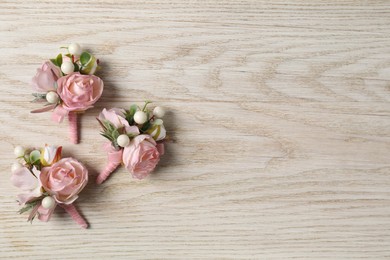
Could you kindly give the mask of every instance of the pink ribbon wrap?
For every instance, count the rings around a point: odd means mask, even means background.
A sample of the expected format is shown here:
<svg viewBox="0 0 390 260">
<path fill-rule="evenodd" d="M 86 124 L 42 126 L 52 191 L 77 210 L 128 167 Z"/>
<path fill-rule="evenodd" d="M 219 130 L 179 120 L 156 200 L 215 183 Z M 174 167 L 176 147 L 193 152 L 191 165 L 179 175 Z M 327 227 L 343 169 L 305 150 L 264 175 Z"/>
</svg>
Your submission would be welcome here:
<svg viewBox="0 0 390 260">
<path fill-rule="evenodd" d="M 88 224 L 85 219 L 81 216 L 76 207 L 72 204 L 67 205 L 65 204 L 59 204 L 59 206 L 60 206 L 71 216 L 73 220 L 83 228 L 85 229 L 88 228 Z"/>
<path fill-rule="evenodd" d="M 78 123 L 77 121 L 78 117 L 76 112 L 69 112 L 68 117 L 69 122 L 70 138 L 72 143 L 77 144 L 78 142 Z"/>
<path fill-rule="evenodd" d="M 110 144 L 112 143 L 106 143 L 103 147 L 103 148 L 107 153 L 108 162 L 106 166 L 103 171 L 99 174 L 96 180 L 96 183 L 99 184 L 103 183 L 117 167 L 121 164 L 122 160 L 122 157 L 123 149 L 117 150 Z"/>
<path fill-rule="evenodd" d="M 52 120 L 56 122 L 61 123 L 67 115 L 68 117 L 69 123 L 70 139 L 72 143 L 76 144 L 79 142 L 78 137 L 78 117 L 77 112 L 71 111 L 69 111 L 65 109 L 60 105 L 56 107 L 55 108 L 52 114 Z"/>
</svg>

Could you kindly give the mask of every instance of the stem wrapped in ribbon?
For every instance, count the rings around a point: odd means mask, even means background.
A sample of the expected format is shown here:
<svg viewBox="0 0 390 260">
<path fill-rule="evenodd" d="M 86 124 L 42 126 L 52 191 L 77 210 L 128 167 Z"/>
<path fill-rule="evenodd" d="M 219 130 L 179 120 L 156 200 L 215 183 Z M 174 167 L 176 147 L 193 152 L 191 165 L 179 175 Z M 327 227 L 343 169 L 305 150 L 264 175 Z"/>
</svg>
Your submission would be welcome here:
<svg viewBox="0 0 390 260">
<path fill-rule="evenodd" d="M 101 96 L 103 91 L 104 85 L 102 80 L 98 77 L 93 75 L 97 69 L 99 60 L 87 52 L 82 52 L 79 44 L 71 44 L 68 48 L 68 53 L 64 54 L 60 53 L 56 58 L 46 62 L 38 69 L 36 74 L 32 80 L 32 86 L 37 93 L 32 93 L 36 101 L 47 101 L 46 107 L 30 111 L 33 113 L 38 113 L 42 112 L 53 111 L 52 120 L 59 123 L 68 115 L 70 126 L 70 135 L 72 143 L 78 143 L 78 134 L 76 113 L 85 111 L 93 106 Z"/>
<path fill-rule="evenodd" d="M 166 138 L 166 131 L 163 122 L 160 118 L 164 116 L 165 112 L 162 107 L 157 107 L 151 112 L 146 108 L 150 102 L 146 102 L 142 109 L 135 105 L 132 105 L 129 110 L 114 108 L 108 110 L 104 108 L 97 119 L 103 129 L 101 135 L 111 141 L 104 145 L 104 149 L 107 153 L 108 157 L 108 163 L 105 168 L 98 176 L 96 182 L 100 184 L 105 181 L 112 172 L 122 163 L 123 163 L 132 176 L 138 179 L 142 179 L 146 177 L 154 170 L 160 159 L 160 156 L 164 154 L 164 142 Z"/>
<path fill-rule="evenodd" d="M 104 149 L 107 153 L 108 161 L 108 163 L 104 169 L 98 176 L 95 183 L 99 184 L 103 183 L 109 176 L 109 175 L 119 167 L 122 161 L 122 153 L 123 153 L 122 149 L 117 150 L 110 144 L 112 143 L 107 143 L 104 145 Z"/>
<path fill-rule="evenodd" d="M 19 146 L 15 148 L 15 154 L 20 161 L 12 166 L 12 172 L 11 181 L 13 185 L 19 188 L 23 191 L 18 197 L 19 204 L 23 206 L 19 213 L 30 211 L 28 219 L 31 222 L 37 215 L 39 220 L 46 222 L 49 221 L 57 205 L 64 208 L 79 225 L 84 228 L 88 227 L 87 223 L 78 212 L 74 204 L 79 194 L 87 184 L 88 180 L 88 170 L 84 165 L 75 159 L 71 158 L 61 158 L 62 147 L 50 146 L 46 145 L 44 148 L 27 150 Z"/>
<path fill-rule="evenodd" d="M 72 143 L 77 144 L 78 142 L 78 125 L 77 118 L 78 120 L 77 113 L 75 112 L 70 112 L 68 115 L 69 124 L 70 130 L 70 138 Z"/>
<path fill-rule="evenodd" d="M 76 208 L 73 204 L 68 205 L 62 204 L 63 205 L 59 205 L 72 217 L 73 220 L 83 228 L 85 229 L 88 228 L 89 225 L 88 224 L 85 220 L 80 214 Z"/>
</svg>

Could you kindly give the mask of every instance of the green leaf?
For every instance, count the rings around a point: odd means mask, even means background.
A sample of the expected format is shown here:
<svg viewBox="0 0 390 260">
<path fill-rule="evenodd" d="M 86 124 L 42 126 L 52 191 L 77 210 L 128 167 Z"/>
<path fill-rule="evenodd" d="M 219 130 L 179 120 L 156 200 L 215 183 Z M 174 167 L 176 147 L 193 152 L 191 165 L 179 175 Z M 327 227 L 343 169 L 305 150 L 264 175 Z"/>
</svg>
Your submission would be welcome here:
<svg viewBox="0 0 390 260">
<path fill-rule="evenodd" d="M 150 121 L 148 121 L 144 123 L 141 129 L 141 132 L 146 132 L 151 125 Z"/>
<path fill-rule="evenodd" d="M 134 120 L 133 119 L 134 115 L 136 112 L 138 108 L 137 105 L 133 104 L 134 105 L 130 106 L 130 109 L 126 111 L 125 116 L 126 120 L 128 121 L 130 125 L 133 125 L 134 124 Z"/>
<path fill-rule="evenodd" d="M 58 66 L 56 59 L 50 59 L 50 60 L 54 65 Z"/>
<path fill-rule="evenodd" d="M 63 59 L 62 61 L 62 54 L 60 54 L 62 53 L 58 54 L 56 58 L 57 66 L 61 67 Z"/>
<path fill-rule="evenodd" d="M 103 132 L 102 131 L 101 135 L 111 141 L 113 141 L 112 137 L 109 135 Z"/>
<path fill-rule="evenodd" d="M 129 113 L 132 118 L 137 111 L 137 105 L 133 104 L 130 108 Z"/>
<path fill-rule="evenodd" d="M 80 69 L 78 64 L 76 63 L 74 63 L 74 72 L 78 72 Z"/>
<path fill-rule="evenodd" d="M 30 161 L 30 159 L 28 155 L 26 154 L 23 156 L 22 157 L 27 164 L 31 164 Z"/>
<path fill-rule="evenodd" d="M 37 205 L 38 201 L 38 200 L 35 201 L 26 203 L 25 207 L 21 208 L 18 212 L 20 213 L 18 214 L 23 214 L 23 213 L 28 211 L 32 209 Z"/>
<path fill-rule="evenodd" d="M 89 62 L 91 58 L 92 57 L 90 53 L 86 52 L 83 52 L 80 57 L 80 61 L 83 66 L 87 65 Z"/>
<path fill-rule="evenodd" d="M 112 123 L 107 120 L 104 120 L 102 123 L 104 127 L 106 132 L 112 133 L 115 129 L 116 131 L 116 128 Z"/>
<path fill-rule="evenodd" d="M 46 99 L 46 93 L 32 93 L 33 96 L 40 99 Z"/>
<path fill-rule="evenodd" d="M 114 139 L 115 140 L 119 137 L 120 133 L 119 133 L 118 129 L 116 129 L 112 131 L 112 136 Z"/>
<path fill-rule="evenodd" d="M 30 159 L 31 164 L 35 164 L 36 162 L 40 161 L 40 158 L 41 154 L 39 150 L 35 150 L 31 152 L 29 157 Z"/>
</svg>

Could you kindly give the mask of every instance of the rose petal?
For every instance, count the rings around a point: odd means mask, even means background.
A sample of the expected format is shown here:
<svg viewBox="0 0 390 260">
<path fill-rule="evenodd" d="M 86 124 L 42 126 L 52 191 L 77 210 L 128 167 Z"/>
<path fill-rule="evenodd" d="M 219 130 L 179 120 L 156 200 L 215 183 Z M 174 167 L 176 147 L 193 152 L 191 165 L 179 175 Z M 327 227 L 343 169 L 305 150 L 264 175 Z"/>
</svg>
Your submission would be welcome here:
<svg viewBox="0 0 390 260">
<path fill-rule="evenodd" d="M 38 179 L 32 174 L 28 168 L 24 167 L 23 167 L 14 171 L 11 177 L 11 183 L 15 186 L 25 191 L 30 190 L 34 190 L 39 184 Z"/>
</svg>

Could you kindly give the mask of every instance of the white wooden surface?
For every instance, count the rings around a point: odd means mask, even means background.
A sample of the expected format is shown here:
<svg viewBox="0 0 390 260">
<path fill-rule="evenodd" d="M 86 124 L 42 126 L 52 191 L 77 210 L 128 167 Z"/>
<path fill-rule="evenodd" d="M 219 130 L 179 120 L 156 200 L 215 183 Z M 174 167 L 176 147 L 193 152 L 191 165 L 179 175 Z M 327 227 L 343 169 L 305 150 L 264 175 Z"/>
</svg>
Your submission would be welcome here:
<svg viewBox="0 0 390 260">
<path fill-rule="evenodd" d="M 0 119 L 1 129 L 0 258 L 5 259 L 179 259 L 286 259 L 390 259 L 390 1 L 247 1 L 243 0 L 185 1 L 174 0 L 90 1 L 14 1 L 0 0 Z M 119 170 L 104 185 L 96 186 L 92 180 L 78 200 L 78 206 L 91 224 L 91 229 L 82 230 L 62 211 L 58 210 L 49 223 L 26 223 L 26 216 L 16 214 L 19 207 L 15 201 L 16 190 L 9 181 L 14 145 L 39 146 L 47 143 L 64 145 L 65 155 L 72 155 L 86 163 L 90 169 L 91 181 L 105 163 L 105 154 L 99 150 L 104 141 L 99 135 L 95 117 L 103 107 L 125 107 L 148 98 L 170 109 L 166 119 L 166 126 L 173 139 L 157 171 L 147 180 L 134 181 L 124 169 Z M 51 122 L 48 114 L 30 115 L 29 111 L 37 106 L 31 100 L 29 82 L 39 64 L 58 53 L 58 47 L 76 41 L 86 46 L 101 59 L 103 68 L 101 75 L 106 85 L 102 100 L 82 117 L 82 143 L 72 146 L 68 141 L 67 123 L 58 125 Z"/>
</svg>

